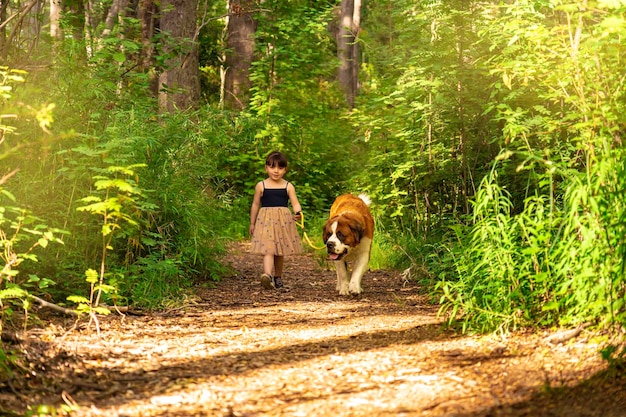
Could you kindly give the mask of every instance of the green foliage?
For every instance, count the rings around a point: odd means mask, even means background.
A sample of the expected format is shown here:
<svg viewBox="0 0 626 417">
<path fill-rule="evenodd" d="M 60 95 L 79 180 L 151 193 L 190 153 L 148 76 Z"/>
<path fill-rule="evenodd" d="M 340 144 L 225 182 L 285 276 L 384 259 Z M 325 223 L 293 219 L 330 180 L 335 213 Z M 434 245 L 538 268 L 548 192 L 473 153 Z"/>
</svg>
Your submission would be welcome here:
<svg viewBox="0 0 626 417">
<path fill-rule="evenodd" d="M 48 248 L 49 243 L 64 243 L 60 238 L 64 231 L 46 226 L 44 220 L 34 215 L 28 209 L 18 206 L 16 196 L 4 187 L 19 170 L 9 168 L 0 178 L 0 334 L 13 316 L 14 307 L 27 311 L 30 306 L 30 291 L 45 290 L 53 281 L 45 278 L 41 280 L 37 275 L 20 273 L 24 264 L 39 262 L 38 251 Z M 7 102 L 12 98 L 12 88 L 14 83 L 23 82 L 23 72 L 11 70 L 5 67 L 0 67 L 0 98 L 5 112 Z M 11 377 L 15 355 L 0 348 L 0 377 L 6 378 Z M 16 132 L 16 127 L 4 124 L 5 119 L 17 117 L 17 113 L 13 114 L 0 113 L 0 146 L 9 136 L 11 140 Z M 49 126 L 49 106 L 42 112 L 36 115 L 40 128 L 45 131 Z M 10 142 L 0 154 L 0 160 L 7 159 L 16 153 L 20 146 Z"/>
<path fill-rule="evenodd" d="M 205 102 L 213 104 L 219 101 L 221 85 L 222 55 L 223 51 L 224 21 L 213 18 L 216 16 L 223 16 L 227 11 L 226 9 L 227 3 L 219 1 L 210 1 L 206 0 L 203 5 L 203 13 L 201 17 L 201 21 L 198 40 L 200 77 L 201 93 Z"/>
<path fill-rule="evenodd" d="M 6 113 L 6 108 L 13 91 L 14 84 L 24 82 L 25 71 L 13 69 L 5 66 L 0 66 L 0 102 L 3 107 L 3 112 L 0 116 L 0 138 L 4 138 L 4 136 L 13 133 L 16 127 L 6 123 L 5 120 L 9 120 L 17 117 L 17 114 Z M 8 156 L 8 151 L 13 150 L 10 147 L 7 151 L 0 153 L 0 161 Z M 0 139 L 0 144 L 4 141 Z"/>
<path fill-rule="evenodd" d="M 88 243 L 95 253 L 110 246 L 108 270 L 110 283 L 118 289 L 117 296 L 130 303 L 152 307 L 160 306 L 167 299 L 174 299 L 183 289 L 188 288 L 193 277 L 218 279 L 224 269 L 218 255 L 224 246 L 220 238 L 221 229 L 229 224 L 223 220 L 229 215 L 228 206 L 232 203 L 229 189 L 223 188 L 224 180 L 218 166 L 222 145 L 226 153 L 227 143 L 220 145 L 217 137 L 212 145 L 211 129 L 218 131 L 229 124 L 226 118 L 220 127 L 209 116 L 197 118 L 206 120 L 206 125 L 193 123 L 189 114 L 163 117 L 159 122 L 144 119 L 142 113 L 132 111 L 119 113 L 108 129 L 109 140 L 95 145 L 87 144 L 74 148 L 71 157 L 79 157 L 85 161 L 75 165 L 78 170 L 93 163 L 138 161 L 134 164 L 94 167 L 97 174 L 95 188 L 101 188 L 100 196 L 89 196 L 83 209 L 99 214 L 103 220 L 99 226 L 89 221 L 83 224 L 91 230 L 97 227 L 107 240 L 97 247 Z M 141 167 L 141 185 L 135 171 L 136 167 Z M 155 289 L 153 294 L 145 294 L 145 289 Z M 220 131 L 221 139 L 228 140 Z M 117 229 L 115 236 L 108 233 Z"/>
<path fill-rule="evenodd" d="M 608 9 L 596 15 L 577 8 L 538 11 L 531 7 L 512 5 L 504 9 L 502 25 L 505 29 L 485 38 L 495 43 L 489 48 L 499 52 L 489 60 L 492 74 L 497 74 L 492 90 L 493 104 L 485 107 L 502 123 L 502 143 L 506 150 L 494 164 L 492 174 L 483 181 L 475 197 L 471 241 L 458 247 L 456 276 L 439 282 L 443 312 L 450 312 L 450 319 L 462 318 L 465 328 L 484 330 L 515 328 L 519 326 L 575 324 L 589 322 L 604 326 L 616 323 L 625 325 L 624 252 L 624 155 L 620 136 L 624 120 L 623 105 L 610 91 L 622 95 L 624 71 L 614 66 L 625 51 L 614 43 L 626 27 L 622 18 L 607 16 L 615 11 Z M 573 45 L 566 40 L 577 36 L 581 42 Z M 602 75 L 610 71 L 609 81 Z"/>
<path fill-rule="evenodd" d="M 325 1 L 315 2 L 293 2 L 288 5 L 279 1 L 272 1 L 263 5 L 273 13 L 261 13 L 257 16 L 259 24 L 257 42 L 260 58 L 254 62 L 250 77 L 253 83 L 249 117 L 257 124 L 253 138 L 243 143 L 233 160 L 252 163 L 252 169 L 242 170 L 246 177 L 246 193 L 251 196 L 254 183 L 263 178 L 263 162 L 266 154 L 275 149 L 283 150 L 291 162 L 288 177 L 296 186 L 299 198 L 306 210 L 317 213 L 328 209 L 330 203 L 342 191 L 350 188 L 349 180 L 352 160 L 365 155 L 362 143 L 355 140 L 342 115 L 345 99 L 335 84 L 330 82 L 336 71 L 335 51 L 327 26 L 332 16 L 332 5 Z"/>
<path fill-rule="evenodd" d="M 48 227 L 41 219 L 18 207 L 2 205 L 0 209 L 0 250 L 1 248 L 0 259 L 4 265 L 0 272 L 0 288 L 5 281 L 10 282 L 15 281 L 20 271 L 18 267 L 25 261 L 37 262 L 38 258 L 36 251 L 39 248 L 47 248 L 49 242 L 64 243 L 58 236 L 63 232 L 58 229 Z"/>
<path fill-rule="evenodd" d="M 17 356 L 14 352 L 8 351 L 3 350 L 5 349 L 0 349 L 0 375 L 4 380 L 8 380 L 13 377 L 13 367 L 10 365 L 17 361 Z"/>
<path fill-rule="evenodd" d="M 101 315 L 106 315 L 110 314 L 110 310 L 107 308 L 98 306 L 99 295 L 103 292 L 106 293 L 116 289 L 112 286 L 103 284 L 100 279 L 98 272 L 92 269 L 88 269 L 85 273 L 85 280 L 90 286 L 90 298 L 87 298 L 83 296 L 73 295 L 67 297 L 67 300 L 73 303 L 77 304 L 75 311 L 79 314 L 86 314 L 93 317 L 98 314 Z"/>
<path fill-rule="evenodd" d="M 368 170 L 363 172 L 360 179 L 374 199 L 382 203 L 380 215 L 391 226 L 396 224 L 402 234 L 427 233 L 434 227 L 443 227 L 469 212 L 468 198 L 472 195 L 474 178 L 482 176 L 484 167 L 495 151 L 485 140 L 493 126 L 481 117 L 489 93 L 480 81 L 488 75 L 483 68 L 473 65 L 485 51 L 476 40 L 477 36 L 469 27 L 482 25 L 481 14 L 468 15 L 473 6 L 467 2 L 452 2 L 444 7 L 432 7 L 431 2 L 396 2 L 386 1 L 368 8 L 368 24 L 376 29 L 363 33 L 363 41 L 372 55 L 363 69 L 363 89 L 365 93 L 358 110 L 350 118 L 370 150 Z"/>
<path fill-rule="evenodd" d="M 621 41 L 626 29 L 623 4 L 598 3 L 595 10 L 549 2 L 490 3 L 453 1 L 443 4 L 408 2 L 378 2 L 367 7 L 368 30 L 361 36 L 369 57 L 362 71 L 363 95 L 351 120 L 369 148 L 368 169 L 356 178 L 374 198 L 383 236 L 391 232 L 407 254 L 395 262 L 402 267 L 408 261 L 414 271 L 426 266 L 425 281 L 438 280 L 432 292 L 451 320 L 462 319 L 464 329 L 487 331 L 537 325 L 565 325 L 589 321 L 599 325 L 624 324 L 624 213 L 620 196 L 624 193 L 622 140 L 624 121 L 623 95 L 625 50 Z"/>
<path fill-rule="evenodd" d="M 47 248 L 49 243 L 64 243 L 59 237 L 64 231 L 47 226 L 42 219 L 32 214 L 30 210 L 15 205 L 17 201 L 15 195 L 4 187 L 4 183 L 8 182 L 18 171 L 14 169 L 0 179 L 0 303 L 5 311 L 11 307 L 11 303 L 6 303 L 6 300 L 17 299 L 27 300 L 28 290 L 37 287 L 44 288 L 53 281 L 47 279 L 41 280 L 36 275 L 20 276 L 21 265 L 26 261 L 38 262 L 38 250 Z M 2 67 L 0 71 L 0 85 L 4 101 L 11 99 L 12 84 L 24 81 L 22 71 L 15 71 Z M 0 143 L 4 141 L 6 134 L 15 133 L 15 128 L 0 124 Z M 47 122 L 50 118 L 47 111 L 41 114 L 40 127 L 45 130 L 48 126 Z M 8 149 L 3 155 L 4 159 L 16 151 L 17 145 L 9 145 Z M 12 115 L 2 114 L 0 120 L 10 117 Z M 0 330 L 3 322 L 0 321 Z"/>
<path fill-rule="evenodd" d="M 602 358 L 609 364 L 611 370 L 618 372 L 623 372 L 626 361 L 626 347 L 623 346 L 609 345 L 601 351 Z"/>
<path fill-rule="evenodd" d="M 142 201 L 142 191 L 137 185 L 135 169 L 145 167 L 145 164 L 135 164 L 128 166 L 108 166 L 102 174 L 93 177 L 96 194 L 80 199 L 85 205 L 77 207 L 77 210 L 89 213 L 101 219 L 101 249 L 99 273 L 92 269 L 86 270 L 86 280 L 90 285 L 90 296 L 89 300 L 74 297 L 67 300 L 78 303 L 78 313 L 87 312 L 91 315 L 98 314 L 108 310 L 99 308 L 101 296 L 116 290 L 114 286 L 105 284 L 105 277 L 107 270 L 107 263 L 108 253 L 114 249 L 113 242 L 116 234 L 122 234 L 129 240 L 136 238 L 140 222 L 133 217 L 141 218 L 150 213 L 155 207 Z"/>
<path fill-rule="evenodd" d="M 130 107 L 124 96 L 115 98 L 116 106 L 108 108 L 112 98 L 110 84 L 85 86 L 90 77 L 68 75 L 51 93 L 48 98 L 63 97 L 63 105 L 56 107 L 57 131 L 73 126 L 67 133 L 56 134 L 44 147 L 41 157 L 32 158 L 30 150 L 15 154 L 10 161 L 20 168 L 19 177 L 29 180 L 16 181 L 12 190 L 18 199 L 36 210 L 52 223 L 65 225 L 71 234 L 65 238 L 64 250 L 42 255 L 38 267 L 23 271 L 34 276 L 47 274 L 59 284 L 46 289 L 54 299 L 66 299 L 85 286 L 85 278 L 79 274 L 91 268 L 100 270 L 102 281 L 94 287 L 90 284 L 82 297 L 109 284 L 117 289 L 103 294 L 105 302 L 121 302 L 140 306 L 143 301 L 154 307 L 183 299 L 177 295 L 189 288 L 194 279 L 218 279 L 225 271 L 220 254 L 225 242 L 224 233 L 240 233 L 229 220 L 236 197 L 222 172 L 223 157 L 217 150 L 229 151 L 231 120 L 218 113 L 199 115 L 189 114 L 156 116 L 150 100 L 135 95 Z M 135 298 L 139 292 L 137 283 L 152 282 L 157 279 L 161 291 Z M 77 69 L 78 62 L 67 62 L 72 68 L 71 74 L 84 73 L 85 69 Z M 21 89 L 21 100 L 27 100 L 33 89 Z M 69 70 L 60 64 L 59 73 Z M 141 184 L 136 172 L 141 167 Z M 94 261 L 103 263 L 97 268 Z M 205 120 L 198 124 L 192 120 Z"/>
</svg>

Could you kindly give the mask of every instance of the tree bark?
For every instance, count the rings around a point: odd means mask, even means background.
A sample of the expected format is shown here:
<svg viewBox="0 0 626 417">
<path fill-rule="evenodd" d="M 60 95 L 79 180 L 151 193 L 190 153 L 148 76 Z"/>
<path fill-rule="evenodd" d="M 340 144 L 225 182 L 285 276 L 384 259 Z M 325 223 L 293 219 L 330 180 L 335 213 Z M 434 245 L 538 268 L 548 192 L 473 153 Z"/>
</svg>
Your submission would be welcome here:
<svg viewBox="0 0 626 417">
<path fill-rule="evenodd" d="M 116 21 L 121 13 L 123 16 L 124 10 L 128 4 L 128 0 L 113 0 L 112 4 L 105 20 L 105 27 L 102 33 L 101 37 L 104 38 L 110 35 L 115 25 Z"/>
<path fill-rule="evenodd" d="M 342 0 L 341 7 L 340 22 L 337 37 L 337 51 L 339 63 L 338 76 L 338 81 L 346 97 L 346 100 L 350 108 L 354 107 L 358 86 L 359 49 L 357 41 L 357 37 L 360 29 L 361 0 Z"/>
<path fill-rule="evenodd" d="M 200 96 L 198 48 L 195 38 L 197 24 L 196 20 L 197 0 L 163 0 L 161 4 L 162 17 L 160 23 L 161 32 L 170 36 L 163 36 L 163 53 L 169 56 L 166 62 L 166 69 L 159 75 L 159 106 L 162 112 L 171 112 L 197 107 Z"/>
<path fill-rule="evenodd" d="M 249 104 L 251 83 L 249 77 L 250 67 L 254 57 L 256 24 L 250 11 L 254 4 L 254 0 L 229 0 L 229 13 L 227 25 L 227 52 L 225 58 L 225 73 L 223 79 L 223 103 L 225 108 L 241 110 Z"/>
<path fill-rule="evenodd" d="M 50 0 L 50 11 L 49 15 L 50 23 L 50 34 L 51 38 L 55 40 L 59 40 L 62 38 L 62 34 L 59 23 L 61 14 L 61 7 L 60 0 Z"/>
<path fill-rule="evenodd" d="M 7 24 L 7 11 L 9 0 L 0 0 L 0 59 L 5 62 L 7 57 L 8 48 L 6 47 L 7 43 L 6 22 Z"/>
<path fill-rule="evenodd" d="M 156 32 L 159 28 L 157 16 L 159 10 L 155 0 L 141 0 L 139 6 L 138 16 L 141 23 L 141 34 L 142 50 L 140 60 L 140 66 L 143 71 L 149 74 L 149 89 L 155 98 L 158 94 L 158 78 L 153 69 L 155 62 L 155 48 L 153 38 Z"/>
</svg>

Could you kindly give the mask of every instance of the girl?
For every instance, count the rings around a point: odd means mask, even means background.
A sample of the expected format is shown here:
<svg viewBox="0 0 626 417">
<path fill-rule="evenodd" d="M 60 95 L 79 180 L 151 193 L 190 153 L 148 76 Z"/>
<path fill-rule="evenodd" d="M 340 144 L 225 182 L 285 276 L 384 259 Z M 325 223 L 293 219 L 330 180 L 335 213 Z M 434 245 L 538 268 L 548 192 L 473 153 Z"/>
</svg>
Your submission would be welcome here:
<svg viewBox="0 0 626 417">
<path fill-rule="evenodd" d="M 296 221 L 300 220 L 301 214 L 301 206 L 297 198 L 295 188 L 291 183 L 283 179 L 287 169 L 287 158 L 280 152 L 273 151 L 266 157 L 265 168 L 268 178 L 256 184 L 250 215 L 251 253 L 263 255 L 263 268 L 264 272 L 261 276 L 261 285 L 267 289 L 283 287 L 282 274 L 285 255 L 298 254 L 302 252 L 301 240 L 296 228 Z M 288 207 L 289 201 L 295 213 L 293 217 Z"/>
</svg>

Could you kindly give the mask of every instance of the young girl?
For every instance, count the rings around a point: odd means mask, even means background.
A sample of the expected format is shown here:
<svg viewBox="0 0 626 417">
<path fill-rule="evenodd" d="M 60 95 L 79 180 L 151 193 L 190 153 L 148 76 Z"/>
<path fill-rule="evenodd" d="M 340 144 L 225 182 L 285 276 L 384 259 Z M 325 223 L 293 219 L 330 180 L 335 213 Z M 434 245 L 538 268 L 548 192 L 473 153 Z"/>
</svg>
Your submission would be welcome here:
<svg viewBox="0 0 626 417">
<path fill-rule="evenodd" d="M 302 253 L 301 239 L 297 231 L 295 222 L 301 219 L 301 206 L 297 198 L 295 188 L 291 183 L 283 179 L 287 169 L 287 159 L 281 152 L 270 152 L 266 159 L 265 166 L 268 178 L 256 184 L 250 215 L 251 253 L 263 255 L 263 268 L 264 272 L 261 276 L 261 285 L 267 289 L 283 287 L 282 275 L 284 256 Z M 296 215 L 292 215 L 288 207 L 289 201 Z"/>
</svg>

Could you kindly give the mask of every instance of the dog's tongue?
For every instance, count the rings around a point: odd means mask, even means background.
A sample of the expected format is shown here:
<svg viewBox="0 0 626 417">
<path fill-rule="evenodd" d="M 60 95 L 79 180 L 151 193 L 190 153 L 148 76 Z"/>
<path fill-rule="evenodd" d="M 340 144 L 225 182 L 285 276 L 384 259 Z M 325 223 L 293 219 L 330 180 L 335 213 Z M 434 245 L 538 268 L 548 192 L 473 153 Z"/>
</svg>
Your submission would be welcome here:
<svg viewBox="0 0 626 417">
<path fill-rule="evenodd" d="M 334 253 L 330 254 L 329 255 L 329 259 L 334 260 L 338 259 L 339 255 Z"/>
</svg>

